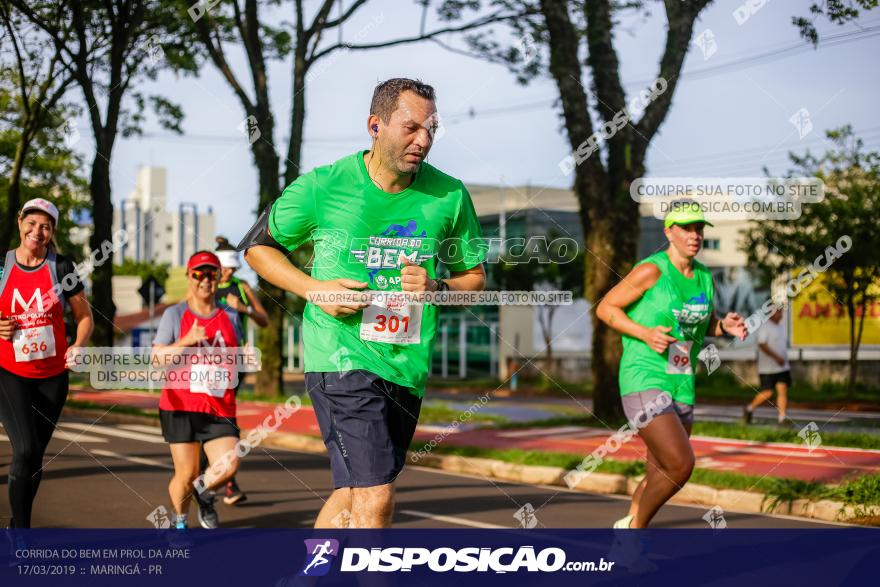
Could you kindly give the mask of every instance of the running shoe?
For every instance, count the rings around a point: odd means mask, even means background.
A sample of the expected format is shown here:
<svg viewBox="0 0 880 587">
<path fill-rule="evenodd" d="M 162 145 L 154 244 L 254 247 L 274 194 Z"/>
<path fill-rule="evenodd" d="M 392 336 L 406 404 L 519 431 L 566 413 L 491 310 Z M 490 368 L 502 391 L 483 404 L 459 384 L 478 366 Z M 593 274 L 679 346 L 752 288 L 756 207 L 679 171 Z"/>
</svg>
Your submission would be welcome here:
<svg viewBox="0 0 880 587">
<path fill-rule="evenodd" d="M 223 500 L 226 505 L 234 505 L 245 502 L 247 499 L 246 495 L 238 486 L 234 478 L 227 483 Z"/>
<path fill-rule="evenodd" d="M 207 491 L 203 493 L 196 492 L 195 496 L 198 506 L 198 519 L 201 526 L 206 529 L 215 529 L 219 527 L 219 517 L 214 506 L 215 496 L 214 491 Z"/>
<path fill-rule="evenodd" d="M 628 515 L 614 523 L 613 528 L 618 529 L 628 529 L 631 527 L 631 523 L 633 519 L 633 515 Z"/>
<path fill-rule="evenodd" d="M 743 409 L 743 414 L 742 418 L 744 423 L 747 424 L 751 424 L 752 421 L 753 411 L 749 410 L 747 405 Z"/>
</svg>

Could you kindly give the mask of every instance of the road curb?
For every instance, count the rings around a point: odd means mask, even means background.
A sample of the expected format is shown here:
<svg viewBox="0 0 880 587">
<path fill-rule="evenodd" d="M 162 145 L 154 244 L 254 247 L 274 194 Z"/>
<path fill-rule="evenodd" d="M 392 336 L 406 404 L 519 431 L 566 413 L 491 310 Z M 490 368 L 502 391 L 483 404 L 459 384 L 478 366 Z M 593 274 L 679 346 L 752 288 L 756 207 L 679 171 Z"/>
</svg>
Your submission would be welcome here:
<svg viewBox="0 0 880 587">
<path fill-rule="evenodd" d="M 779 504 L 774 509 L 769 509 L 770 497 L 761 493 L 730 489 L 719 489 L 701 484 L 687 483 L 669 502 L 710 506 L 716 506 L 725 511 L 740 513 L 779 514 L 833 522 L 843 521 L 855 517 L 855 507 L 831 500 L 811 500 L 799 499 Z M 497 480 L 531 484 L 569 487 L 563 478 L 570 471 L 560 467 L 515 464 L 500 460 L 477 457 L 416 453 L 409 451 L 407 459 L 410 464 L 452 472 L 489 477 Z M 642 477 L 628 477 L 622 474 L 590 473 L 581 475 L 577 483 L 569 489 L 581 492 L 623 495 L 632 495 Z M 262 440 L 262 444 L 268 447 L 281 448 L 315 454 L 326 454 L 326 447 L 319 437 L 275 431 Z M 144 424 L 160 427 L 158 418 L 132 414 L 118 414 L 107 412 L 100 419 L 101 423 Z M 73 408 L 65 407 L 64 415 L 92 418 L 98 409 Z M 248 429 L 242 429 L 242 436 L 246 435 Z"/>
</svg>

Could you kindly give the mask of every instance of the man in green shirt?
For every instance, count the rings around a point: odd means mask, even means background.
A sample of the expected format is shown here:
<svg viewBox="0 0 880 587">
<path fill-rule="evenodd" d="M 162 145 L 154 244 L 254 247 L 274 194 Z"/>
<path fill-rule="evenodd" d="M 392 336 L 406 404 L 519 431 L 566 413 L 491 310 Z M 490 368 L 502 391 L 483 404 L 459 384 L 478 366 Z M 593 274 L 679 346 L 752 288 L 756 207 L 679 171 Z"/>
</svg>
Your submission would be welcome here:
<svg viewBox="0 0 880 587">
<path fill-rule="evenodd" d="M 303 298 L 314 292 L 347 292 L 363 290 L 418 292 L 482 290 L 486 279 L 482 265 L 486 250 L 471 199 L 462 182 L 425 163 L 438 121 L 433 87 L 414 80 L 397 78 L 379 84 L 374 92 L 367 124 L 373 147 L 307 173 L 287 187 L 268 213 L 266 234 L 257 236 L 258 245 L 247 248 L 246 259 L 256 272 L 272 283 Z M 304 315 L 306 383 L 329 454 L 335 490 L 318 515 L 315 527 L 388 527 L 393 513 L 394 480 L 401 471 L 416 425 L 429 368 L 437 318 L 437 306 L 384 300 L 371 303 L 308 303 Z M 310 277 L 288 262 L 284 254 L 309 241 L 314 243 L 313 269 Z M 450 278 L 438 279 L 438 259 L 449 270 Z"/>
</svg>

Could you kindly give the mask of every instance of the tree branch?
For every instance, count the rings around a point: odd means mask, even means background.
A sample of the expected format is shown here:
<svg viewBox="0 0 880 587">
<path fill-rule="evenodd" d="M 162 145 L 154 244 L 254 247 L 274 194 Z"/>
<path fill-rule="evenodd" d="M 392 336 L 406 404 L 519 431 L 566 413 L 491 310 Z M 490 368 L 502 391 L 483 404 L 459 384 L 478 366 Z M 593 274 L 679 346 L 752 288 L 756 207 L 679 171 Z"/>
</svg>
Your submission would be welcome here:
<svg viewBox="0 0 880 587">
<path fill-rule="evenodd" d="M 197 33 L 202 43 L 206 48 L 211 59 L 222 75 L 230 85 L 242 104 L 247 114 L 251 115 L 255 113 L 256 109 L 254 105 L 235 76 L 226 59 L 221 40 L 214 21 L 208 13 L 195 23 Z M 212 33 L 216 36 L 217 42 L 216 47 L 212 37 Z"/>
<path fill-rule="evenodd" d="M 593 134 L 592 122 L 589 115 L 589 102 L 581 80 L 581 64 L 578 58 L 579 37 L 568 12 L 567 2 L 563 0 L 541 0 L 541 7 L 547 27 L 550 53 L 549 60 L 549 69 L 558 86 L 569 144 L 573 152 L 589 137 Z M 595 178 L 605 178 L 606 174 L 598 156 L 590 156 L 580 164 L 587 166 L 588 174 Z M 581 202 L 583 210 L 587 210 L 587 202 Z M 597 198 L 600 193 L 591 194 Z"/>
<path fill-rule="evenodd" d="M 380 43 L 359 45 L 353 45 L 345 43 L 337 43 L 313 55 L 311 60 L 315 61 L 328 54 L 341 48 L 345 48 L 351 50 L 362 50 L 384 48 L 404 44 L 412 43 L 430 39 L 437 36 L 448 33 L 461 32 L 474 29 L 491 24 L 519 18 L 531 14 L 531 11 L 526 11 L 514 14 L 508 14 L 502 15 L 500 11 L 486 17 L 481 18 L 459 27 L 449 27 L 422 34 L 416 36 L 393 40 Z"/>
<path fill-rule="evenodd" d="M 325 22 L 324 27 L 322 28 L 329 29 L 338 26 L 348 20 L 358 8 L 367 2 L 367 0 L 356 0 L 345 12 L 336 19 Z"/>
<path fill-rule="evenodd" d="M 660 66 L 658 77 L 666 80 L 667 86 L 666 91 L 648 105 L 642 118 L 636 126 L 637 135 L 633 145 L 633 160 L 643 161 L 648 146 L 668 113 L 683 64 L 691 39 L 694 23 L 699 13 L 711 0 L 695 0 L 691 2 L 681 2 L 677 0 L 665 0 L 668 28 L 666 43 Z"/>
</svg>

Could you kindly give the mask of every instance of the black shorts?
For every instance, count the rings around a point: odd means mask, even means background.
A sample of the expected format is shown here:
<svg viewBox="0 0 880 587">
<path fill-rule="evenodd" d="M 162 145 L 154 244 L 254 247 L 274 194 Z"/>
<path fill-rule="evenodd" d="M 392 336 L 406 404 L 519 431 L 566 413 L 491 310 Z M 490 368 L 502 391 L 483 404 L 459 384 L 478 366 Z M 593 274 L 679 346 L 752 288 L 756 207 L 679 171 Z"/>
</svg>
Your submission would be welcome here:
<svg viewBox="0 0 880 587">
<path fill-rule="evenodd" d="M 240 432 L 235 418 L 227 418 L 199 412 L 168 410 L 159 410 L 160 420 L 163 436 L 166 442 L 173 443 L 207 442 L 214 439 L 224 437 L 240 438 Z"/>
<path fill-rule="evenodd" d="M 406 387 L 389 382 L 372 373 L 361 369 L 342 373 L 316 372 L 305 373 L 305 381 L 330 459 L 334 487 L 370 487 L 390 483 L 400 474 L 406 459 L 406 454 L 415 432 L 422 400 Z"/>
<path fill-rule="evenodd" d="M 760 388 L 762 391 L 771 390 L 775 390 L 776 383 L 785 383 L 788 387 L 792 387 L 792 380 L 790 370 L 787 370 L 782 372 L 770 374 L 759 374 L 760 384 Z"/>
</svg>

